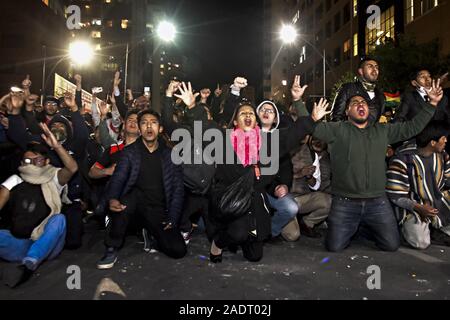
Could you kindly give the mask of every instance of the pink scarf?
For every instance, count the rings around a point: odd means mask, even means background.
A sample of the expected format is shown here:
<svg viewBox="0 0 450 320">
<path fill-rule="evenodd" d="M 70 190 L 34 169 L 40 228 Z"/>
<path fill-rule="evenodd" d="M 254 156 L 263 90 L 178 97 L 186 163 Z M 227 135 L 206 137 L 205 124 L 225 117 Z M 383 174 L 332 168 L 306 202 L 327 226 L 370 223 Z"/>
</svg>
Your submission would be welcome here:
<svg viewBox="0 0 450 320">
<path fill-rule="evenodd" d="M 233 130 L 230 136 L 231 142 L 234 150 L 244 167 L 258 163 L 259 159 L 259 152 L 261 145 L 260 129 L 257 125 L 255 128 L 247 132 L 237 128 Z"/>
</svg>

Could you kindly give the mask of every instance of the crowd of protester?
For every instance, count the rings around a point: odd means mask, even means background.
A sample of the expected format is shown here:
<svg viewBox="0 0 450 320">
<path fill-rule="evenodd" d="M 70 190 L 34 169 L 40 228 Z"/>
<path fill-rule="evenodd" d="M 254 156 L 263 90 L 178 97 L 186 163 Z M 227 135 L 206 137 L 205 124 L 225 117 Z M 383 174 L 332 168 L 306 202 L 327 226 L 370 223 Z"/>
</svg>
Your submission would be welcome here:
<svg viewBox="0 0 450 320">
<path fill-rule="evenodd" d="M 297 240 L 302 236 L 321 238 L 325 232 L 325 246 L 329 251 L 338 252 L 346 249 L 354 238 L 362 237 L 371 241 L 382 251 L 395 251 L 402 245 L 424 250 L 431 244 L 450 245 L 450 156 L 445 152 L 450 120 L 450 110 L 439 79 L 434 80 L 428 70 L 417 70 L 411 77 L 411 88 L 406 90 L 392 121 L 383 124 L 379 121 L 385 110 L 385 96 L 378 84 L 380 70 L 377 60 L 367 58 L 360 62 L 355 81 L 342 86 L 331 106 L 324 98 L 307 107 L 304 102 L 307 86 L 302 86 L 300 76 L 296 76 L 292 84 L 290 105 L 285 107 L 267 99 L 256 105 L 241 96 L 248 80 L 238 76 L 229 88 L 203 89 L 195 93 L 191 84 L 172 80 L 168 85 L 160 107 L 152 106 L 150 95 L 144 95 L 135 99 L 130 91 L 120 92 L 120 73 L 116 71 L 108 98 L 97 106 L 95 95 L 91 105 L 82 105 L 82 75 L 75 75 L 76 93 L 65 92 L 64 97 L 45 96 L 41 105 L 28 77 L 22 82 L 22 88 L 3 96 L 0 101 L 0 155 L 2 165 L 0 195 L 0 258 L 9 262 L 0 272 L 0 277 L 7 286 L 14 287 L 25 281 L 44 261 L 56 258 L 63 249 L 76 250 L 83 245 L 84 224 L 93 222 L 104 235 L 105 251 L 96 265 L 100 269 L 113 268 L 128 235 L 143 237 L 145 252 L 158 251 L 174 259 L 184 258 L 194 229 L 201 224 L 211 244 L 209 255 L 212 263 L 221 263 L 223 250 L 237 253 L 239 249 L 248 261 L 261 261 L 265 245 Z M 189 160 L 213 145 L 218 147 L 212 160 L 176 162 L 173 155 L 180 152 L 174 137 L 180 128 L 193 137 L 178 156 Z M 202 136 L 210 130 L 220 134 L 221 139 L 195 142 L 196 126 L 199 122 Z M 276 156 L 277 170 L 271 173 L 261 154 L 268 151 L 272 159 Z"/>
</svg>

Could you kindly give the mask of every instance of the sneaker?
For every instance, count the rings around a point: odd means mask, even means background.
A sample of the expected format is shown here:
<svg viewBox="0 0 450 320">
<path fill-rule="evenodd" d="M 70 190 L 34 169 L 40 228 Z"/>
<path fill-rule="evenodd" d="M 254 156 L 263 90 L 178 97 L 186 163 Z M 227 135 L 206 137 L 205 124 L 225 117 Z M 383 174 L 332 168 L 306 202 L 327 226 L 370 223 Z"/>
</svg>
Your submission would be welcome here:
<svg viewBox="0 0 450 320">
<path fill-rule="evenodd" d="M 9 264 L 4 268 L 3 273 L 3 283 L 7 286 L 11 288 L 14 288 L 27 281 L 31 276 L 33 272 L 30 270 L 24 265 Z"/>
<path fill-rule="evenodd" d="M 192 230 L 189 232 L 181 232 L 181 236 L 182 235 L 186 245 L 188 245 L 191 239 L 192 231 Z"/>
<path fill-rule="evenodd" d="M 145 252 L 150 253 L 154 253 L 158 252 L 156 244 L 156 241 L 152 235 L 148 233 L 148 232 L 144 227 L 142 230 L 142 233 L 144 248 L 143 248 Z"/>
<path fill-rule="evenodd" d="M 117 261 L 118 253 L 116 249 L 111 247 L 109 247 L 108 249 L 107 247 L 105 254 L 102 258 L 97 264 L 97 268 L 101 270 L 109 269 L 112 268 Z"/>
</svg>

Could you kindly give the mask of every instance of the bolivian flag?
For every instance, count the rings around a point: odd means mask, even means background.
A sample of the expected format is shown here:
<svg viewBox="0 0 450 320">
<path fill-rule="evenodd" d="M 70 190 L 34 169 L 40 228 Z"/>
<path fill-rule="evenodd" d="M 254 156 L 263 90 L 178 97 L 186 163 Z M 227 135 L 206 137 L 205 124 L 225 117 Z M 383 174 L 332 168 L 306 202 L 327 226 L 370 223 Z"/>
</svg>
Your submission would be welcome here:
<svg viewBox="0 0 450 320">
<path fill-rule="evenodd" d="M 384 92 L 385 98 L 386 98 L 385 107 L 386 109 L 391 108 L 389 109 L 394 109 L 400 105 L 401 97 L 400 92 L 392 93 Z"/>
</svg>

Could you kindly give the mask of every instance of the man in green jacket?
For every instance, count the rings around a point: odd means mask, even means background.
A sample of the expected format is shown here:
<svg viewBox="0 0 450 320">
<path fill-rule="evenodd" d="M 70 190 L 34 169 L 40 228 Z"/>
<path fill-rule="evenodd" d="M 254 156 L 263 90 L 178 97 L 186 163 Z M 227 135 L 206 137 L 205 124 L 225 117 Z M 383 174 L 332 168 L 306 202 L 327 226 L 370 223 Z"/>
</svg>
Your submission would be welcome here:
<svg viewBox="0 0 450 320">
<path fill-rule="evenodd" d="M 336 252 L 341 251 L 349 245 L 352 238 L 360 228 L 371 238 L 375 241 L 379 248 L 386 251 L 396 251 L 400 244 L 399 234 L 395 217 L 390 203 L 385 194 L 386 177 L 385 156 L 388 144 L 403 141 L 421 132 L 433 116 L 437 105 L 444 95 L 438 80 L 428 92 L 430 103 L 423 102 L 421 110 L 411 121 L 393 124 L 383 124 L 377 123 L 370 125 L 368 120 L 369 116 L 368 102 L 362 96 L 351 96 L 346 103 L 346 114 L 349 120 L 344 122 L 321 123 L 316 126 L 313 136 L 328 143 L 331 157 L 332 187 L 333 200 L 328 222 L 329 229 L 326 240 L 326 246 L 329 251 Z"/>
</svg>

